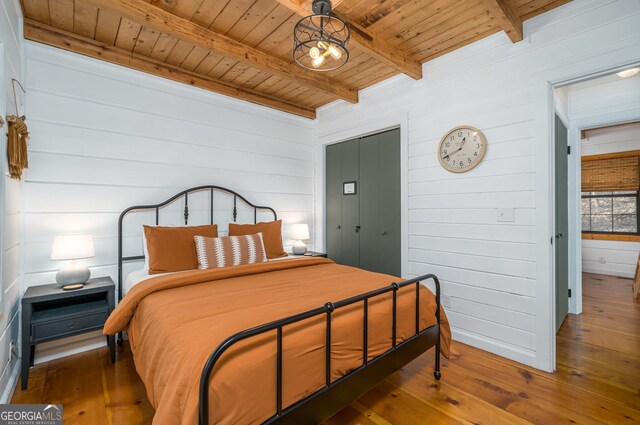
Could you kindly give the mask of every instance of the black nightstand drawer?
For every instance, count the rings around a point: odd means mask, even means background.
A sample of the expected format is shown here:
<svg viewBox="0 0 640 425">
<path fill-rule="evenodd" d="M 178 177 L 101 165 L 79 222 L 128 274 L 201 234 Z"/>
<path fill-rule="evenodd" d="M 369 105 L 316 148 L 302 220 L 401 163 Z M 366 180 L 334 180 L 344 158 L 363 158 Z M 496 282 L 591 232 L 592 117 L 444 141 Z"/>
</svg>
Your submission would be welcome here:
<svg viewBox="0 0 640 425">
<path fill-rule="evenodd" d="M 42 310 L 34 313 L 31 325 L 31 341 L 34 343 L 95 329 L 101 328 L 108 316 L 109 308 L 106 301 L 96 301 L 80 305 L 67 306 Z"/>
</svg>

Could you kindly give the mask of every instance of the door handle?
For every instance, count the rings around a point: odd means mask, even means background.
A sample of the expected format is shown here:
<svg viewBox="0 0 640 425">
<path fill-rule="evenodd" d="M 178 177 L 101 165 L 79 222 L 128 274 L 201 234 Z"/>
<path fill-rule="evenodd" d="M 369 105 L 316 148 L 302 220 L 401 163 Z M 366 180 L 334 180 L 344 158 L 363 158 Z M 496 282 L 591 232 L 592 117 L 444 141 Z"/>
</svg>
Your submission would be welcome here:
<svg viewBox="0 0 640 425">
<path fill-rule="evenodd" d="M 336 229 L 339 230 L 341 230 L 341 225 L 338 225 Z"/>
<path fill-rule="evenodd" d="M 358 225 L 356 226 L 355 227 L 355 232 L 358 233 L 359 233 L 359 232 L 361 228 L 362 227 Z"/>
<path fill-rule="evenodd" d="M 380 235 L 383 236 L 387 235 L 389 233 L 386 231 L 382 231 Z"/>
<path fill-rule="evenodd" d="M 556 233 L 555 238 L 558 239 L 563 237 L 563 234 L 561 233 L 557 234 Z"/>
</svg>

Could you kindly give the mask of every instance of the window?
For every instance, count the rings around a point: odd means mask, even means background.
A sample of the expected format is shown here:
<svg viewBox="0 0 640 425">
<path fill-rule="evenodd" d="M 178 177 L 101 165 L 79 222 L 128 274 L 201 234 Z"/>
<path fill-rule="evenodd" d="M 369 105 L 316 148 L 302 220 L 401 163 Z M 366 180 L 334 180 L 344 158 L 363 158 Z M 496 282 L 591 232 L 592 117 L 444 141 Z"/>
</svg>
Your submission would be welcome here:
<svg viewBox="0 0 640 425">
<path fill-rule="evenodd" d="M 639 191 L 620 191 L 616 192 L 582 192 L 582 231 L 585 233 L 605 233 L 635 235 L 639 235 L 638 209 L 639 199 Z"/>
<path fill-rule="evenodd" d="M 638 207 L 640 203 L 640 150 L 586 156 L 581 158 L 582 169 L 581 174 L 582 196 L 582 227 L 583 239 L 594 239 L 636 241 L 640 241 L 640 225 L 638 211 Z"/>
</svg>

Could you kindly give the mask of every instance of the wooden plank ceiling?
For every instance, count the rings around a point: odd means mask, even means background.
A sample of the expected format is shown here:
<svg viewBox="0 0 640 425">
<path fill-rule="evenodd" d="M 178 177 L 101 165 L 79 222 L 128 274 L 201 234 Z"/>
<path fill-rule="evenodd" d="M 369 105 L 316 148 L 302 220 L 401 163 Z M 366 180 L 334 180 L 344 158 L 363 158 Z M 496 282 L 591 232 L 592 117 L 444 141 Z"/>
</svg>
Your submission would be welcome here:
<svg viewBox="0 0 640 425">
<path fill-rule="evenodd" d="M 513 43 L 522 39 L 522 22 L 571 0 L 334 0 L 335 14 L 349 23 L 351 31 L 350 58 L 345 66 L 331 72 L 314 72 L 303 69 L 292 60 L 294 24 L 303 16 L 310 14 L 310 0 L 22 0 L 25 38 L 220 93 L 313 119 L 316 108 L 338 99 L 357 103 L 359 90 L 399 73 L 418 79 L 422 77 L 422 63 L 500 31 L 505 31 Z"/>
</svg>

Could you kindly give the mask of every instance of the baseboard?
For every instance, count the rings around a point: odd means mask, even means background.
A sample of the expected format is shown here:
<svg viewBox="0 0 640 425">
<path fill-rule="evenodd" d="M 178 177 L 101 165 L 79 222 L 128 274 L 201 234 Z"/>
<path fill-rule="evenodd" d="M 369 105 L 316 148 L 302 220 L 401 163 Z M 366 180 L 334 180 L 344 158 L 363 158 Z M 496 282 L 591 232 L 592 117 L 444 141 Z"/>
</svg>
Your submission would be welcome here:
<svg viewBox="0 0 640 425">
<path fill-rule="evenodd" d="M 509 359 L 529 366 L 536 367 L 536 356 L 534 352 L 519 348 L 497 340 L 475 334 L 459 329 L 452 327 L 452 337 L 454 341 L 460 342 Z"/>
<path fill-rule="evenodd" d="M 10 377 L 3 393 L 0 397 L 0 404 L 4 404 L 9 403 L 12 397 L 17 384 L 18 379 L 21 365 L 21 360 L 17 359 L 11 371 Z"/>
<path fill-rule="evenodd" d="M 0 403 L 6 403 L 11 400 L 19 374 L 20 366 L 20 310 L 20 303 L 16 300 L 11 308 L 4 311 L 4 314 L 9 314 L 12 310 L 13 313 L 8 321 L 4 332 L 0 338 L 0 348 L 5 352 L 0 355 L 2 367 L 0 371 Z M 14 351 L 11 350 L 11 343 L 13 340 L 17 345 Z M 9 293 L 5 292 L 5 295 Z"/>
<path fill-rule="evenodd" d="M 582 272 L 587 273 L 600 274 L 604 275 L 613 276 L 632 279 L 634 277 L 634 273 L 628 273 L 622 272 L 618 270 L 613 269 L 604 267 L 605 268 L 601 268 L 587 267 L 583 266 Z"/>
</svg>

